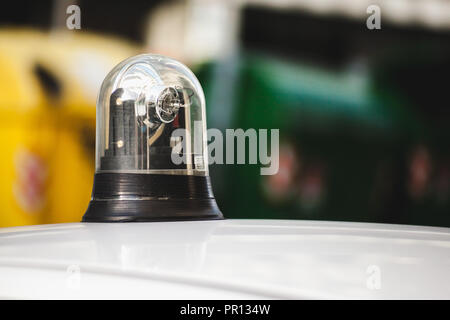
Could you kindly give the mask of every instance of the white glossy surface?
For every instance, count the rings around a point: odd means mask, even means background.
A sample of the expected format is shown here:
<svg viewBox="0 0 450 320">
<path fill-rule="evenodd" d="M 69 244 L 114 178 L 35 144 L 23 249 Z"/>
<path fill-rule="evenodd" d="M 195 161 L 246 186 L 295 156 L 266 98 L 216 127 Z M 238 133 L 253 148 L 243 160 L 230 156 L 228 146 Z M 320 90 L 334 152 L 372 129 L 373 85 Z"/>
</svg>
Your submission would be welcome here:
<svg viewBox="0 0 450 320">
<path fill-rule="evenodd" d="M 450 229 L 373 224 L 263 220 L 225 220 L 223 221 L 113 224 L 85 223 L 49 225 L 0 229 L 0 298 L 134 298 L 189 299 L 292 298 L 390 298 L 440 298 L 450 299 Z"/>
</svg>

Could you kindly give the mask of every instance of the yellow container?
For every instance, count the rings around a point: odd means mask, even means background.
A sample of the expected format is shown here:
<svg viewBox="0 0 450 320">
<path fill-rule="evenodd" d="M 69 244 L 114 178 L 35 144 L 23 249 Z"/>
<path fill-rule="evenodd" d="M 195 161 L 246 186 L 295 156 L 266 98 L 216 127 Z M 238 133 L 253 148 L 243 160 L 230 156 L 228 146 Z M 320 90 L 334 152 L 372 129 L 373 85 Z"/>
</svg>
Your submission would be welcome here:
<svg viewBox="0 0 450 320">
<path fill-rule="evenodd" d="M 0 227 L 47 223 L 80 221 L 90 199 L 94 166 L 95 128 L 95 113 L 96 95 L 102 80 L 113 66 L 127 57 L 138 53 L 136 47 L 127 43 L 94 35 L 71 32 L 64 32 L 47 34 L 22 30 L 2 30 L 0 37 Z"/>
</svg>

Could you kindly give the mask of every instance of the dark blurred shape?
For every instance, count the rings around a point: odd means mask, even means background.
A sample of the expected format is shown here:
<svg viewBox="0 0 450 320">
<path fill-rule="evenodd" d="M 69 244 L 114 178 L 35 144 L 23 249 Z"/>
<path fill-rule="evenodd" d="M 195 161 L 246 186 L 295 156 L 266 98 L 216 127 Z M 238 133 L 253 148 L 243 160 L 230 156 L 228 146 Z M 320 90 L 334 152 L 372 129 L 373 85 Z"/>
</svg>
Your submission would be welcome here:
<svg viewBox="0 0 450 320">
<path fill-rule="evenodd" d="M 79 6 L 81 10 L 81 30 L 88 30 L 91 32 L 99 32 L 116 36 L 121 36 L 134 41 L 143 41 L 146 33 L 145 24 L 149 11 L 162 2 L 162 0 L 148 0 L 116 1 L 98 0 L 94 1 L 82 0 L 77 1 L 47 0 L 34 1 L 30 0 L 23 1 L 8 1 L 7 9 L 0 10 L 0 24 L 4 26 L 18 26 L 23 27 L 27 26 L 39 29 L 48 30 L 53 27 L 60 27 L 65 28 L 66 10 L 68 5 L 75 4 Z M 55 21 L 62 25 L 54 26 Z"/>
<path fill-rule="evenodd" d="M 34 72 L 42 85 L 43 89 L 47 92 L 48 95 L 54 98 L 56 98 L 60 97 L 61 91 L 61 85 L 56 77 L 47 69 L 41 65 L 37 63 L 34 69 Z"/>
<path fill-rule="evenodd" d="M 145 27 L 146 20 L 151 10 L 164 1 L 160 0 L 144 0 L 122 1 L 114 1 L 100 0 L 94 1 L 82 0 L 78 2 L 82 12 L 83 18 L 83 28 L 87 29 L 91 31 L 111 34 L 115 36 L 121 36 L 134 41 L 143 42 L 147 31 Z"/>
<path fill-rule="evenodd" d="M 47 0 L 34 1 L 32 0 L 23 0 L 21 1 L 7 1 L 7 5 L 0 10 L 0 22 L 2 26 L 9 26 L 22 27 L 27 26 L 35 28 L 42 28 L 46 29 L 51 27 L 52 21 L 52 8 L 55 1 Z"/>
</svg>

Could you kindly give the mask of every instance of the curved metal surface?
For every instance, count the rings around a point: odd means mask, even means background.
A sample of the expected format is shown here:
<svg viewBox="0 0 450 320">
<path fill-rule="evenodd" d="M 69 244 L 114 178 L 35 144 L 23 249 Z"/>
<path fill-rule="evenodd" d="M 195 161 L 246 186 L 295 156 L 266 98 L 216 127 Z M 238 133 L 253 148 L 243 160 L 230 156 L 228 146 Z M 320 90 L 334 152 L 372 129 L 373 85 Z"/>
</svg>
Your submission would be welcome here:
<svg viewBox="0 0 450 320">
<path fill-rule="evenodd" d="M 112 224 L 104 223 L 83 223 L 48 225 L 0 229 L 0 298 L 116 298 L 195 299 L 286 298 L 303 299 L 319 298 L 330 299 L 411 299 L 450 299 L 450 230 L 442 228 L 353 223 L 268 220 L 224 220 L 212 221 L 133 223 Z"/>
</svg>

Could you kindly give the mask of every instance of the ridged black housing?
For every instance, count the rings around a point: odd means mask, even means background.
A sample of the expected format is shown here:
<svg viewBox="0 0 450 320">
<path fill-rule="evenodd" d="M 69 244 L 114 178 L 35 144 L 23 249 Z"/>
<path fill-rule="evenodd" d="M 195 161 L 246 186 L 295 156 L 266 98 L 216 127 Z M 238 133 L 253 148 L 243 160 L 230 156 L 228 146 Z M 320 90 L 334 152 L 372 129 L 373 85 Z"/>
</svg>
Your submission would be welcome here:
<svg viewBox="0 0 450 320">
<path fill-rule="evenodd" d="M 94 177 L 94 183 L 91 201 L 83 217 L 82 222 L 138 222 L 161 221 L 198 220 L 212 220 L 223 219 L 223 215 L 217 205 L 212 190 L 209 176 L 175 175 L 120 173 L 96 173 Z"/>
</svg>

